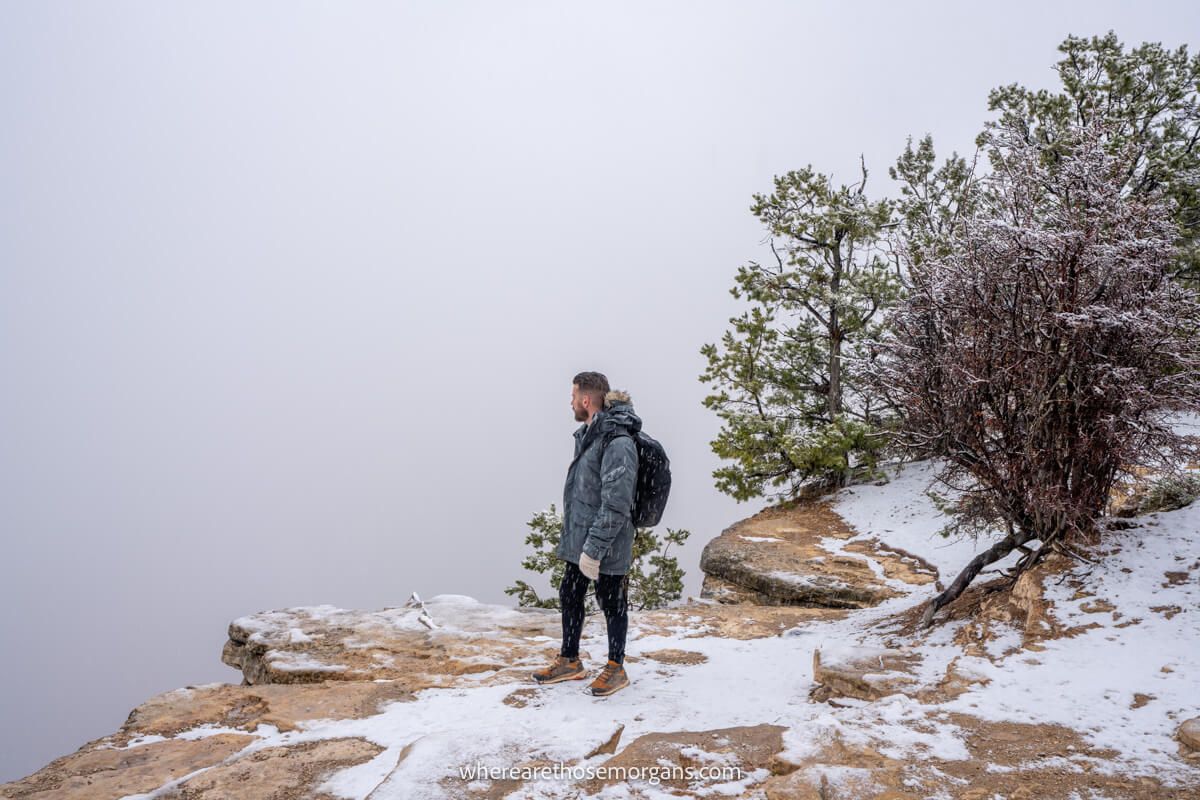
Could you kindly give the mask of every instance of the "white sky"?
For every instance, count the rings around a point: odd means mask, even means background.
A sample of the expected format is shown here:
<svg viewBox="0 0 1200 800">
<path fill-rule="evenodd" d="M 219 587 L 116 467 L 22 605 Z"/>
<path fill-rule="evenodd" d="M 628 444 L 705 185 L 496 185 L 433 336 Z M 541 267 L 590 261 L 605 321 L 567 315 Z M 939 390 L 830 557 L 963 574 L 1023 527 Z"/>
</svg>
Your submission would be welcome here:
<svg viewBox="0 0 1200 800">
<path fill-rule="evenodd" d="M 1011 82 L 1051 88 L 1061 39 L 1114 30 L 1129 47 L 1148 40 L 1196 51 L 1200 12 L 1193 3 L 640 3 L 70 3 L 14 0 L 0 5 L 0 501 L 1 781 L 16 778 L 118 726 L 133 705 L 166 688 L 239 677 L 218 662 L 228 620 L 260 609 L 322 603 L 371 608 L 400 604 L 410 594 L 464 593 L 494 603 L 521 573 L 526 520 L 560 496 L 571 449 L 570 377 L 584 369 L 604 370 L 671 454 L 676 486 L 663 524 L 693 531 L 682 557 L 689 595 L 699 593 L 699 551 L 720 530 L 762 504 L 737 504 L 712 489 L 714 416 L 702 407 L 700 345 L 717 340 L 738 308 L 728 293 L 737 266 L 762 254 L 762 230 L 747 209 L 777 174 L 808 164 L 849 182 L 864 155 L 877 193 L 891 192 L 886 173 L 910 135 L 933 134 L 939 153 L 968 152 L 986 114 L 987 90 Z"/>
</svg>

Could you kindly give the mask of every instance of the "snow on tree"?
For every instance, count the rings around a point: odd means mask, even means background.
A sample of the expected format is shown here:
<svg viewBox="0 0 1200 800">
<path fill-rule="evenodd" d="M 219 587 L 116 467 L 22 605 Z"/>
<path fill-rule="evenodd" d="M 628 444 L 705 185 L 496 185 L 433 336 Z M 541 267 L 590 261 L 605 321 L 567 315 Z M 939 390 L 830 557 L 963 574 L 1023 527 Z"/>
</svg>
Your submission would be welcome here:
<svg viewBox="0 0 1200 800">
<path fill-rule="evenodd" d="M 1009 578 L 1033 566 L 1051 549 L 1094 540 L 1115 479 L 1143 466 L 1177 475 L 1180 463 L 1200 454 L 1198 442 L 1175 433 L 1168 421 L 1173 411 L 1200 410 L 1200 310 L 1195 293 L 1168 277 L 1178 246 L 1173 201 L 1165 192 L 1130 191 L 1126 177 L 1138 157 L 1136 146 L 1115 147 L 1108 121 L 1090 117 L 1083 125 L 1062 124 L 1052 137 L 1034 137 L 1014 119 L 991 127 L 984 140 L 994 170 L 980 180 L 980 195 L 946 242 L 920 236 L 903 240 L 897 248 L 905 268 L 906 296 L 887 316 L 885 334 L 871 343 L 870 384 L 904 412 L 898 443 L 914 452 L 937 455 L 945 465 L 938 478 L 958 493 L 951 508 L 957 531 L 996 537 L 926 609 L 924 623 L 962 592 L 983 568 L 1018 550 L 1021 554 Z"/>
<path fill-rule="evenodd" d="M 1105 139 L 1110 148 L 1133 147 L 1131 158 L 1125 158 L 1124 184 L 1135 194 L 1160 193 L 1172 199 L 1173 218 L 1178 228 L 1175 259 L 1167 271 L 1194 288 L 1200 286 L 1200 54 L 1189 57 L 1185 44 L 1171 52 L 1158 43 L 1146 42 L 1127 51 L 1111 29 L 1105 36 L 1089 38 L 1068 36 L 1057 48 L 1064 56 L 1054 67 L 1061 81 L 1061 91 L 1031 90 L 1016 84 L 998 87 L 989 93 L 988 108 L 999 113 L 999 120 L 987 123 L 987 128 L 1017 123 L 1028 127 L 1030 135 L 1048 143 L 1068 123 L 1080 126 L 1093 115 L 1106 119 Z"/>
</svg>

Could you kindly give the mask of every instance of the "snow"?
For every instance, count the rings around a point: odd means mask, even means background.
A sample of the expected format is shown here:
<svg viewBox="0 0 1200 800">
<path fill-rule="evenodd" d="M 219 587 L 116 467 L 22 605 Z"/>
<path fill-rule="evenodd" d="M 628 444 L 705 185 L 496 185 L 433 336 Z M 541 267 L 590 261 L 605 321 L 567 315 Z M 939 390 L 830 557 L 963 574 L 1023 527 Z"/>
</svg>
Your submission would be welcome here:
<svg viewBox="0 0 1200 800">
<path fill-rule="evenodd" d="M 116 747 L 112 745 L 102 745 L 102 747 L 109 749 L 131 749 L 145 745 L 168 740 L 165 736 L 154 734 L 150 734 L 136 737 L 130 740 L 122 747 Z"/>
<path fill-rule="evenodd" d="M 1195 572 L 1186 580 L 1171 586 L 1163 573 L 1184 571 L 1200 557 L 1200 503 L 1174 511 L 1150 514 L 1130 521 L 1142 526 L 1110 533 L 1108 542 L 1120 552 L 1074 569 L 1094 596 L 1074 598 L 1070 580 L 1045 587 L 1055 617 L 1063 626 L 1097 625 L 1072 637 L 1045 641 L 1041 652 L 1023 651 L 1021 632 L 1011 628 L 984 644 L 990 658 L 964 656 L 951 639 L 962 623 L 940 625 L 921 648 L 925 659 L 917 673 L 925 680 L 934 680 L 956 655 L 958 674 L 985 679 L 986 683 L 939 707 L 994 721 L 1060 724 L 1079 730 L 1092 746 L 1115 749 L 1121 755 L 1096 769 L 1154 775 L 1164 781 L 1196 775 L 1176 757 L 1175 729 L 1181 721 L 1200 714 L 1200 592 Z M 936 461 L 904 465 L 886 486 L 855 486 L 839 494 L 833 508 L 860 532 L 854 539 L 876 536 L 889 545 L 919 555 L 937 567 L 945 582 L 990 542 L 950 541 L 933 535 L 946 521 L 923 493 L 937 468 Z M 1087 613 L 1080 607 L 1103 598 L 1119 610 L 1119 620 L 1108 613 Z M 1155 696 L 1141 708 L 1130 708 L 1135 692 Z M 1196 415 L 1181 415 L 1176 424 L 1195 427 Z M 908 598 L 932 596 L 934 588 L 912 590 Z M 1169 621 L 1160 609 L 1173 606 L 1182 610 Z M 872 612 L 897 602 L 891 600 Z"/>
<path fill-rule="evenodd" d="M 947 496 L 954 496 L 952 492 L 934 481 L 939 465 L 933 460 L 891 467 L 896 471 L 885 486 L 876 486 L 872 484 L 849 487 L 840 491 L 831 506 L 846 522 L 859 531 L 859 535 L 843 542 L 841 546 L 853 541 L 876 538 L 891 546 L 920 556 L 937 568 L 941 581 L 948 585 L 976 554 L 990 546 L 991 542 L 970 540 L 967 536 L 956 539 L 939 536 L 938 531 L 946 522 L 946 518 L 923 492 L 930 487 Z M 1006 559 L 991 565 L 992 569 L 1010 566 L 1018 556 L 1011 554 Z"/>
<path fill-rule="evenodd" d="M 993 636 L 984 642 L 984 648 L 992 659 L 998 659 L 1020 649 L 1023 644 L 1023 634 L 1019 629 L 1011 626 L 1003 628 L 998 636 L 993 628 Z"/>
<path fill-rule="evenodd" d="M 1120 756 L 1099 768 L 1108 771 L 1130 770 L 1176 774 L 1181 771 L 1173 737 L 1178 723 L 1200 714 L 1200 592 L 1195 573 L 1185 582 L 1170 586 L 1163 573 L 1181 571 L 1200 558 L 1200 505 L 1195 503 L 1179 511 L 1151 514 L 1140 519 L 1145 526 L 1111 534 L 1123 549 L 1095 565 L 1082 564 L 1072 572 L 1087 577 L 1087 585 L 1096 597 L 1074 598 L 1067 582 L 1047 585 L 1046 597 L 1055 603 L 1054 615 L 1068 626 L 1097 625 L 1070 638 L 1048 640 L 1034 658 L 1008 659 L 997 663 L 972 658 L 974 668 L 990 680 L 988 685 L 945 705 L 946 710 L 966 711 L 984 719 L 1055 723 L 1081 730 L 1090 744 L 1119 751 Z M 1085 613 L 1080 607 L 1101 597 L 1119 609 L 1120 620 L 1109 613 Z M 1131 708 L 1135 692 L 1155 697 L 1141 708 Z M 1170 620 L 1157 608 L 1176 606 L 1182 610 Z"/>
<path fill-rule="evenodd" d="M 850 584 L 835 578 L 802 574 L 779 570 L 774 570 L 763 574 L 796 587 L 809 588 L 819 588 L 826 589 L 830 588 L 845 589 L 851 588 Z"/>
<path fill-rule="evenodd" d="M 289 641 L 294 644 L 301 643 L 312 642 L 313 638 L 305 634 L 302 629 L 295 627 L 289 629 Z"/>
<path fill-rule="evenodd" d="M 268 659 L 271 667 L 285 671 L 343 672 L 348 668 L 344 665 L 329 665 L 310 656 L 289 651 L 272 651 Z"/>
<path fill-rule="evenodd" d="M 431 636 L 446 636 L 458 639 L 493 636 L 500 626 L 520 626 L 528 624 L 530 614 L 549 614 L 557 616 L 557 612 L 545 609 L 521 609 L 485 604 L 469 596 L 458 594 L 441 594 L 424 601 L 418 599 L 410 605 L 367 612 L 328 605 L 306 606 L 266 612 L 236 619 L 231 627 L 247 631 L 249 641 L 264 644 L 295 644 L 312 642 L 320 629 L 339 628 L 360 632 L 343 638 L 342 646 L 353 649 L 371 647 L 372 634 L 382 629 L 430 632 Z"/>
<path fill-rule="evenodd" d="M 836 640 L 832 640 L 823 643 L 819 648 L 821 665 L 828 667 L 851 667 L 869 661 L 878 661 L 879 666 L 883 666 L 883 657 L 895 651 L 886 648 L 849 645 Z"/>
</svg>

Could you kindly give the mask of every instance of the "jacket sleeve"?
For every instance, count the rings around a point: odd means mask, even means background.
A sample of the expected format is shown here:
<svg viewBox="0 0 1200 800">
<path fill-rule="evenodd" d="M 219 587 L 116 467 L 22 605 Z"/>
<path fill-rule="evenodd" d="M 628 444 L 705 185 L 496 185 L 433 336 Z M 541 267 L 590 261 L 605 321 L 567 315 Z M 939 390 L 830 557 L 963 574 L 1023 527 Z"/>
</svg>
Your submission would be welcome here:
<svg viewBox="0 0 1200 800">
<path fill-rule="evenodd" d="M 635 495 L 638 465 L 636 445 L 629 436 L 619 436 L 610 441 L 605 448 L 601 462 L 600 505 L 584 540 L 583 551 L 593 558 L 600 560 L 607 554 L 617 536 L 629 524 Z"/>
</svg>

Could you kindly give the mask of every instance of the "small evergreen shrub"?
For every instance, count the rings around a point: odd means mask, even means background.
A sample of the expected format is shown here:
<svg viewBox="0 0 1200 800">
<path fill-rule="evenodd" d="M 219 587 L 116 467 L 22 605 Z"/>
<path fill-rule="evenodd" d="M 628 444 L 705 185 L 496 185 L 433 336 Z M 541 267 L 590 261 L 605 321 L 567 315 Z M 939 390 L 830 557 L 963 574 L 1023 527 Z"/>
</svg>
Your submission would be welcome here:
<svg viewBox="0 0 1200 800">
<path fill-rule="evenodd" d="M 676 558 L 667 554 L 671 545 L 682 545 L 691 533 L 685 529 L 669 529 L 661 538 L 648 528 L 638 528 L 635 534 L 631 563 L 628 573 L 628 600 L 631 609 L 642 610 L 662 607 L 681 596 L 683 571 L 678 565 Z M 505 589 L 506 594 L 517 596 L 518 606 L 557 609 L 561 606 L 557 595 L 567 563 L 555 556 L 562 530 L 562 516 L 552 503 L 547 510 L 536 513 L 527 525 L 530 529 L 524 542 L 534 549 L 522 562 L 524 569 L 541 574 L 549 573 L 553 596 L 542 598 L 526 581 L 518 579 L 513 585 Z M 594 592 L 589 592 L 585 599 L 586 613 L 591 614 L 600 610 L 594 599 Z"/>
</svg>

